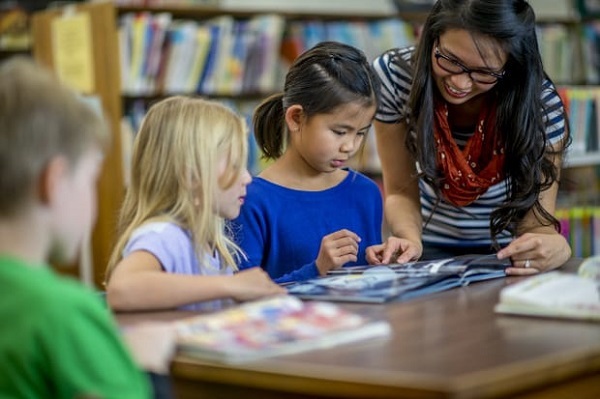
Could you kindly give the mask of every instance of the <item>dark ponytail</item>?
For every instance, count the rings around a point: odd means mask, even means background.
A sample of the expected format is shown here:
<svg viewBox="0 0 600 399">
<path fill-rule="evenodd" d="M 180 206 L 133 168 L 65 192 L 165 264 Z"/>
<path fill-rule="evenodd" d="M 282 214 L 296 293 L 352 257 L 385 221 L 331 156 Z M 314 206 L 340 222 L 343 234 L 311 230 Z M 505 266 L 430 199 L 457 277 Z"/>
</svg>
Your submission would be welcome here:
<svg viewBox="0 0 600 399">
<path fill-rule="evenodd" d="M 285 125 L 284 120 L 283 93 L 279 93 L 270 96 L 266 99 L 255 109 L 253 117 L 253 123 L 256 141 L 265 158 L 274 159 L 278 158 L 282 155 L 284 142 Z"/>
</svg>

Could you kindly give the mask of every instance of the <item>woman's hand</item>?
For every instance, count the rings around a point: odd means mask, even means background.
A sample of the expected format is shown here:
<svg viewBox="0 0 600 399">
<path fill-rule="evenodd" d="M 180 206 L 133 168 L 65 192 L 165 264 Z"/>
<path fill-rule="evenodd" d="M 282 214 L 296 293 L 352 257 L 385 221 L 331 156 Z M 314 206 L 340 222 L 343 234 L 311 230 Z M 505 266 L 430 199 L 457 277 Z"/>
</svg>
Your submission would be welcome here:
<svg viewBox="0 0 600 399">
<path fill-rule="evenodd" d="M 394 263 L 404 263 L 418 259 L 422 254 L 422 245 L 406 239 L 390 236 L 384 243 L 371 246 L 366 249 L 366 259 L 370 264 L 375 265 Z"/>
<path fill-rule="evenodd" d="M 546 234 L 542 233 L 525 233 L 515 239 L 507 246 L 498 252 L 498 258 L 503 259 L 510 258 L 513 266 L 506 269 L 506 273 L 510 275 L 530 275 L 554 269 L 564 264 L 571 256 L 571 249 L 566 239 L 561 235 L 557 233 Z"/>
</svg>

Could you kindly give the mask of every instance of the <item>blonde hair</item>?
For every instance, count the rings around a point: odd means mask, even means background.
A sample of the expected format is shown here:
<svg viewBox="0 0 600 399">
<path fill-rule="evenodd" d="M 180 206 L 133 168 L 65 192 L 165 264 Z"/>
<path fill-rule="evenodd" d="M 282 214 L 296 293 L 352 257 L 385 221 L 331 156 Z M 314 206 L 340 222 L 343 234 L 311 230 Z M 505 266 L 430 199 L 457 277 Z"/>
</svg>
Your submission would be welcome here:
<svg viewBox="0 0 600 399">
<path fill-rule="evenodd" d="M 145 117 L 135 139 L 132 157 L 131 182 L 121 209 L 118 226 L 119 238 L 113 252 L 107 268 L 106 282 L 122 256 L 122 252 L 133 231 L 143 224 L 153 221 L 171 221 L 190 231 L 197 253 L 206 252 L 208 247 L 217 253 L 225 264 L 237 269 L 236 261 L 241 251 L 225 233 L 225 220 L 215 212 L 215 194 L 219 186 L 226 189 L 232 185 L 246 167 L 248 149 L 246 124 L 243 118 L 219 103 L 198 98 L 176 96 L 161 101 L 152 106 Z M 223 176 L 218 177 L 217 164 L 224 156 L 228 161 L 228 166 Z"/>
<path fill-rule="evenodd" d="M 82 101 L 75 92 L 65 86 L 49 71 L 25 57 L 17 57 L 3 63 L 0 67 L 0 193 L 0 215 L 5 216 L 16 213 L 30 203 L 33 186 L 50 160 L 59 155 L 65 156 L 71 164 L 76 164 L 84 153 L 95 146 L 100 149 L 107 146 L 109 141 L 108 130 L 103 118 Z"/>
</svg>

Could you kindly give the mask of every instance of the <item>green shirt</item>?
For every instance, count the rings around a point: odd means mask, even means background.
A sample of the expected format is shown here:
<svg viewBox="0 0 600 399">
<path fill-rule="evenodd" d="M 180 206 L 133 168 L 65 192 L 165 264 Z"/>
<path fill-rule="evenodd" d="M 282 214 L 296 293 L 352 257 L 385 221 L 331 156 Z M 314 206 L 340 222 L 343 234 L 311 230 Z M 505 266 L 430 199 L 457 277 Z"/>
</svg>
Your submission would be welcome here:
<svg viewBox="0 0 600 399">
<path fill-rule="evenodd" d="M 74 398 L 87 396 L 97 398 L 150 398 L 150 388 L 146 377 L 136 366 L 120 339 L 115 324 L 108 311 L 99 298 L 76 281 L 58 276 L 46 266 L 32 267 L 16 259 L 0 255 L 0 317 L 2 321 L 0 331 L 0 398 Z"/>
</svg>

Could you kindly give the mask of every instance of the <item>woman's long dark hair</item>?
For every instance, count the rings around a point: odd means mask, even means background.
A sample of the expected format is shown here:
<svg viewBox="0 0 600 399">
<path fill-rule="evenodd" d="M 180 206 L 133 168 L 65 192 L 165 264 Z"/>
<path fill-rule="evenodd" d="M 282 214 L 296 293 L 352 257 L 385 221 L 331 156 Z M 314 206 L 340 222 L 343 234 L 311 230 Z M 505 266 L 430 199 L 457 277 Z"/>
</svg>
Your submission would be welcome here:
<svg viewBox="0 0 600 399">
<path fill-rule="evenodd" d="M 507 201 L 491 213 L 490 230 L 493 242 L 504 229 L 516 234 L 518 223 L 532 207 L 537 218 L 543 225 L 553 225 L 556 229 L 560 229 L 558 221 L 542 207 L 538 199 L 540 192 L 547 189 L 558 180 L 559 172 L 552 159 L 562 154 L 570 141 L 565 120 L 566 137 L 563 148 L 556 151 L 549 145 L 545 130 L 547 121 L 544 115 L 545 110 L 541 97 L 542 85 L 546 78 L 538 48 L 534 11 L 525 0 L 438 0 L 427 19 L 413 60 L 414 78 L 408 105 L 410 110 L 408 116 L 409 130 L 417 134 L 407 134 L 407 145 L 419 163 L 422 175 L 440 195 L 439 184 L 441 177 L 436 164 L 436 154 L 433 136 L 434 120 L 434 97 L 435 83 L 432 74 L 431 54 L 440 36 L 449 29 L 462 29 L 471 33 L 476 43 L 478 38 L 487 37 L 494 39 L 508 55 L 504 76 L 490 92 L 497 96 L 497 126 L 505 142 L 505 173 L 509 192 Z"/>
<path fill-rule="evenodd" d="M 316 45 L 299 56 L 292 65 L 286 76 L 283 93 L 275 94 L 263 101 L 256 109 L 253 117 L 254 131 L 257 143 L 266 158 L 276 159 L 281 156 L 284 149 L 286 129 L 285 124 L 285 111 L 291 106 L 297 104 L 302 106 L 304 115 L 309 118 L 317 114 L 329 113 L 341 105 L 357 101 L 367 106 L 378 105 L 379 82 L 370 64 L 362 51 L 352 46 L 327 40 Z"/>
</svg>

